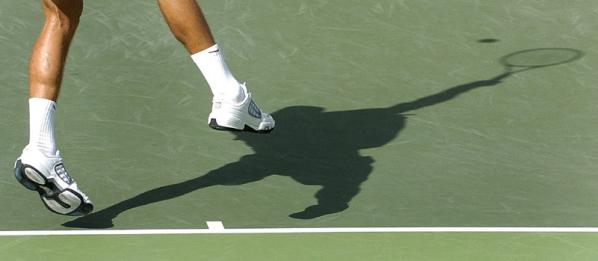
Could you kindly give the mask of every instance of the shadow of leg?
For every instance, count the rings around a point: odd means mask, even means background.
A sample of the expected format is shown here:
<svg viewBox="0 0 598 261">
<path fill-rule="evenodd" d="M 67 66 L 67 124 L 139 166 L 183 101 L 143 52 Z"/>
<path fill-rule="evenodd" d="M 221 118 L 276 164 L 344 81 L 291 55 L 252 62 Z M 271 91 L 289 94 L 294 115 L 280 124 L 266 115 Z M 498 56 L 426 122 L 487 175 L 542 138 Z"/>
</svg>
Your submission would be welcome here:
<svg viewBox="0 0 598 261">
<path fill-rule="evenodd" d="M 341 212 L 349 207 L 348 203 L 359 193 L 361 184 L 366 181 L 369 174 L 372 170 L 371 163 L 374 161 L 368 157 L 362 157 L 352 162 L 359 161 L 364 164 L 357 164 L 352 167 L 361 166 L 356 169 L 352 168 L 338 169 L 335 174 L 325 175 L 327 177 L 323 183 L 323 188 L 317 192 L 315 196 L 319 203 L 308 207 L 305 210 L 288 215 L 296 219 L 311 219 L 330 214 Z"/>
<path fill-rule="evenodd" d="M 316 197 L 318 200 L 318 204 L 310 206 L 302 211 L 291 214 L 288 216 L 297 219 L 311 219 L 330 214 L 341 212 L 348 208 L 348 203 L 359 191 L 359 184 L 353 184 L 356 186 L 348 187 L 338 187 L 327 185 L 322 189 L 316 193 Z"/>
<path fill-rule="evenodd" d="M 221 168 L 211 171 L 203 176 L 182 182 L 165 186 L 150 190 L 101 210 L 62 224 L 67 227 L 92 228 L 108 228 L 113 227 L 112 220 L 121 213 L 131 209 L 150 204 L 182 196 L 193 191 L 207 187 L 217 185 L 237 185 L 249 183 L 263 179 L 266 175 L 256 172 L 255 168 L 251 168 L 252 160 L 252 156 L 247 156 L 242 158 L 239 162 L 228 164 Z"/>
</svg>

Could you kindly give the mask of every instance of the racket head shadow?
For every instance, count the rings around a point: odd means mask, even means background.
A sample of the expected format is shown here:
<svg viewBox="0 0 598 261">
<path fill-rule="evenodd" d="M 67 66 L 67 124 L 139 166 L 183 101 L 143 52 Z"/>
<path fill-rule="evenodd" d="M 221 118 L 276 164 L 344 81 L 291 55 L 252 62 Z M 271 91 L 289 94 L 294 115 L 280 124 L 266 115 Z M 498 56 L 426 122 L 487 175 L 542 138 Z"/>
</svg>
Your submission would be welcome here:
<svg viewBox="0 0 598 261">
<path fill-rule="evenodd" d="M 508 54 L 500 58 L 500 63 L 508 68 L 518 67 L 519 68 L 536 68 L 559 65 L 569 63 L 579 59 L 585 54 L 582 51 L 570 48 L 538 48 L 534 49 L 530 49 L 522 50 Z"/>
</svg>

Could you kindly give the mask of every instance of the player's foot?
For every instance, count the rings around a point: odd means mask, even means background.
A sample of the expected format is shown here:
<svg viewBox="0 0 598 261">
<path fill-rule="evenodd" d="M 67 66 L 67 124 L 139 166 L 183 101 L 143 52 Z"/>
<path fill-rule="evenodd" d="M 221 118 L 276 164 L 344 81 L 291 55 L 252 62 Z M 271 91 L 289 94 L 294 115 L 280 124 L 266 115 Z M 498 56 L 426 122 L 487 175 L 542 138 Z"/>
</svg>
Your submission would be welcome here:
<svg viewBox="0 0 598 261">
<path fill-rule="evenodd" d="M 48 156 L 34 148 L 26 147 L 23 151 L 22 155 L 17 159 L 14 170 L 15 176 L 20 183 L 28 189 L 38 192 L 42 201 L 49 210 L 58 214 L 76 216 L 86 215 L 93 210 L 93 204 L 83 192 L 79 190 L 76 183 L 68 174 L 64 166 L 63 161 L 58 152 L 53 156 Z"/>
<path fill-rule="evenodd" d="M 232 104 L 228 102 L 220 100 L 214 100 L 213 103 L 212 112 L 210 113 L 208 123 L 210 127 L 219 130 L 246 130 L 264 133 L 269 132 L 274 129 L 275 123 L 274 119 L 269 114 L 261 112 L 261 111 L 252 99 L 251 93 L 246 88 L 245 84 L 241 85 L 246 95 L 244 101 L 239 104 Z"/>
</svg>

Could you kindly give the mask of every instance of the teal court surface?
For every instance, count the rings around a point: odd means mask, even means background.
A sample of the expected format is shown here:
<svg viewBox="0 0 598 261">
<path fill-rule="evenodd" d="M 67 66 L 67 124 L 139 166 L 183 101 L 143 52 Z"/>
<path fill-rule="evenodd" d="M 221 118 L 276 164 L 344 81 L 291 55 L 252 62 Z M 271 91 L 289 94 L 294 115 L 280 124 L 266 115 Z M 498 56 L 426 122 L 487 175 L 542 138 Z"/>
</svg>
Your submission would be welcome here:
<svg viewBox="0 0 598 261">
<path fill-rule="evenodd" d="M 598 79 L 598 5 L 593 1 L 535 1 L 321 0 L 199 1 L 232 70 L 240 80 L 246 81 L 261 109 L 272 113 L 278 125 L 271 134 L 215 131 L 206 126 L 212 100 L 207 85 L 180 44 L 170 34 L 154 1 L 88 1 L 68 60 L 56 118 L 57 140 L 68 170 L 95 203 L 95 212 L 83 218 L 62 217 L 48 212 L 35 194 L 22 188 L 12 176 L 13 163 L 27 141 L 27 67 L 29 52 L 43 22 L 38 1 L 0 1 L 0 91 L 0 208 L 0 260 L 208 260 L 598 260 Z"/>
</svg>

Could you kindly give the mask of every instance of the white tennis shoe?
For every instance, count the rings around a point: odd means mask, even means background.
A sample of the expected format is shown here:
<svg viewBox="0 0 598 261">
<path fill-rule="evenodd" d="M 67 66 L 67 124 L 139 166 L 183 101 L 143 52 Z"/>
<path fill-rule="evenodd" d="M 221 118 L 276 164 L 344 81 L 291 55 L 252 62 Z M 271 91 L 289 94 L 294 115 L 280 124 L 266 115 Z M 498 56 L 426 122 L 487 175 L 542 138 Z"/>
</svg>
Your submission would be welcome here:
<svg viewBox="0 0 598 261">
<path fill-rule="evenodd" d="M 273 130 L 275 126 L 275 121 L 269 114 L 261 112 L 261 111 L 252 99 L 251 93 L 246 88 L 245 84 L 241 85 L 246 95 L 244 100 L 239 104 L 234 104 L 222 100 L 216 99 L 213 102 L 212 111 L 209 116 L 208 123 L 210 127 L 219 130 L 248 130 L 263 133 L 267 133 Z"/>
<path fill-rule="evenodd" d="M 54 156 L 49 157 L 41 152 L 33 148 L 26 147 L 23 151 L 22 155 L 16 160 L 14 172 L 15 176 L 20 183 L 28 189 L 38 192 L 42 201 L 49 210 L 58 214 L 74 216 L 79 216 L 89 214 L 93 209 L 93 204 L 89 199 L 82 191 L 78 189 L 76 182 L 71 178 L 64 167 L 63 160 L 58 153 Z"/>
</svg>

